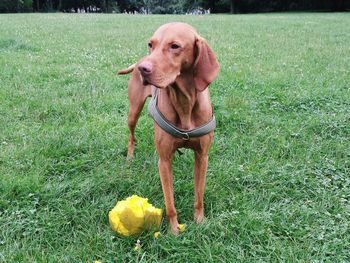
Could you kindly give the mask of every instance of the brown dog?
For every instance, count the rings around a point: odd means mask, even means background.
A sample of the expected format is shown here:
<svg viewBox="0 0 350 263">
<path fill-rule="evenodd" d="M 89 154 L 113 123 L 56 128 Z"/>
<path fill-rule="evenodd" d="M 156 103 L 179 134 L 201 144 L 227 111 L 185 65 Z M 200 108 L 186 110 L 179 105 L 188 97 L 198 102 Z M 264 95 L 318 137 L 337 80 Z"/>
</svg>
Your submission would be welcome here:
<svg viewBox="0 0 350 263">
<path fill-rule="evenodd" d="M 181 138 L 173 135 L 161 128 L 156 119 L 154 124 L 156 149 L 159 156 L 158 167 L 165 201 L 167 218 L 173 233 L 178 234 L 178 223 L 174 200 L 172 165 L 173 155 L 177 149 L 183 147 L 193 149 L 195 154 L 194 174 L 195 184 L 194 219 L 198 224 L 204 218 L 203 198 L 208 159 L 208 152 L 213 139 L 213 130 L 208 130 L 206 134 L 193 137 L 188 136 L 186 132 L 204 125 L 210 121 L 213 115 L 208 86 L 216 77 L 219 71 L 219 65 L 215 55 L 206 42 L 190 25 L 183 23 L 170 23 L 160 26 L 148 42 L 149 55 L 145 57 L 135 64 L 126 69 L 118 71 L 118 74 L 132 73 L 128 86 L 128 92 L 130 103 L 128 122 L 130 133 L 128 147 L 128 156 L 132 157 L 134 153 L 135 139 L 134 131 L 139 116 L 147 97 L 157 93 L 157 101 L 155 101 L 159 111 L 170 125 L 174 126 L 186 135 Z"/>
</svg>

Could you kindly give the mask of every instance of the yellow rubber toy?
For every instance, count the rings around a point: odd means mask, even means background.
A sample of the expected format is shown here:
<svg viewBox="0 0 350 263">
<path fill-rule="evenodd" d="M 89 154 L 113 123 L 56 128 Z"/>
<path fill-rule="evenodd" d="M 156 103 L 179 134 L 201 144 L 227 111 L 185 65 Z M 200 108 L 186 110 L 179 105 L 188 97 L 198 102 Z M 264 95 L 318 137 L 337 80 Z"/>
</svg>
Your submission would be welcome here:
<svg viewBox="0 0 350 263">
<path fill-rule="evenodd" d="M 159 229 L 162 217 L 162 210 L 154 207 L 149 203 L 147 198 L 143 198 L 136 195 L 131 195 L 133 196 L 127 198 L 126 200 L 118 201 L 116 205 L 109 213 L 109 222 L 112 229 L 118 233 L 123 236 L 139 235 L 146 230 L 157 230 Z"/>
</svg>

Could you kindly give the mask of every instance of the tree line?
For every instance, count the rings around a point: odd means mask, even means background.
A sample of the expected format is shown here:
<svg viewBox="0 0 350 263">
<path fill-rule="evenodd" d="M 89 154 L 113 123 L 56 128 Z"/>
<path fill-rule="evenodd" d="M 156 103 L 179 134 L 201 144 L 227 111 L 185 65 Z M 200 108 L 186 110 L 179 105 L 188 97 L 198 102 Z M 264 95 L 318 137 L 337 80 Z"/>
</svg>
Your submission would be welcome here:
<svg viewBox="0 0 350 263">
<path fill-rule="evenodd" d="M 103 12 L 107 13 L 114 12 L 151 13 L 155 14 L 178 13 L 187 13 L 204 10 L 210 10 L 211 13 L 242 13 L 296 11 L 350 11 L 350 0 L 0 0 L 0 12 L 80 12 Z"/>
</svg>

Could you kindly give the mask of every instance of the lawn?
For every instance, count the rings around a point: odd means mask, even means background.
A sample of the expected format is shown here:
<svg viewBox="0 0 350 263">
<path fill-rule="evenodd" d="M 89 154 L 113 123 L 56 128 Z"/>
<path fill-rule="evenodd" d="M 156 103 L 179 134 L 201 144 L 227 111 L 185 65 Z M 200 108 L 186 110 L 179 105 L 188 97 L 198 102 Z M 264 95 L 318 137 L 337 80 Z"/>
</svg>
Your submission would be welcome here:
<svg viewBox="0 0 350 263">
<path fill-rule="evenodd" d="M 350 13 L 306 13 L 252 15 L 165 16 L 61 14 L 14 14 L 0 15 L 0 262 L 108 262 L 350 262 L 350 252 Z M 147 40 L 158 26 L 169 21 L 184 21 L 192 24 L 214 49 L 221 64 L 220 76 L 210 87 L 217 123 L 214 143 L 210 152 L 205 199 L 206 221 L 200 225 L 193 224 L 193 154 L 189 149 L 174 159 L 176 203 L 180 223 L 187 224 L 186 231 L 176 238 L 167 232 L 167 223 L 162 222 L 161 235 L 157 240 L 148 232 L 139 237 L 142 247 L 138 252 L 133 250 L 137 238 L 121 238 L 110 230 L 107 213 L 117 201 L 135 193 L 148 198 L 155 206 L 165 208 L 157 168 L 157 157 L 153 141 L 153 125 L 145 110 L 140 119 L 137 131 L 138 142 L 134 161 L 126 161 L 127 135 L 127 77 L 115 75 L 116 70 L 130 65 L 147 53 Z"/>
</svg>

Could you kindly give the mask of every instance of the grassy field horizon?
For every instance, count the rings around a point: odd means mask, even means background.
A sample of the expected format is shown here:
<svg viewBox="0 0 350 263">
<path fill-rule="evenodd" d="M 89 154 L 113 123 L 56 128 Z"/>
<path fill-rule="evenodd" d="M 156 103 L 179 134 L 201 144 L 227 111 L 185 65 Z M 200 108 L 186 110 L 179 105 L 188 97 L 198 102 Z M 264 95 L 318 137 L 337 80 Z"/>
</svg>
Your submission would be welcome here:
<svg viewBox="0 0 350 263">
<path fill-rule="evenodd" d="M 350 13 L 284 13 L 236 15 L 178 16 L 174 15 L 56 14 L 0 14 L 0 262 L 127 262 L 350 262 L 350 44 Z M 116 71 L 134 63 L 147 53 L 147 40 L 160 25 L 174 21 L 182 21 L 193 25 L 210 44 L 217 55 L 221 68 L 219 78 L 209 87 L 217 122 L 215 141 L 210 151 L 205 198 L 205 222 L 199 225 L 193 224 L 193 153 L 185 149 L 183 155 L 176 155 L 173 167 L 176 206 L 180 223 L 187 224 L 186 231 L 177 237 L 168 234 L 166 221 L 162 223 L 160 237 L 156 240 L 149 232 L 140 236 L 141 250 L 133 251 L 137 238 L 122 238 L 113 233 L 108 223 L 108 213 L 117 201 L 134 194 L 149 198 L 151 204 L 164 209 L 163 195 L 157 170 L 157 157 L 153 141 L 153 123 L 144 109 L 136 131 L 138 141 L 134 160 L 126 162 L 128 101 L 127 96 L 127 76 L 116 76 Z"/>
</svg>

